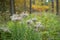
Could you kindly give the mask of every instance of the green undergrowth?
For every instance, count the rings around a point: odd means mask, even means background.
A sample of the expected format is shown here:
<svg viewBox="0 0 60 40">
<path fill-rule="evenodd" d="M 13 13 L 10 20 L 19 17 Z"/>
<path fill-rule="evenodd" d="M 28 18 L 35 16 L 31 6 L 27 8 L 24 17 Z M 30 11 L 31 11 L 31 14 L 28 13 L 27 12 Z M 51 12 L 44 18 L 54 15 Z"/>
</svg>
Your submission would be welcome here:
<svg viewBox="0 0 60 40">
<path fill-rule="evenodd" d="M 10 38 L 6 38 L 8 37 L 5 35 L 4 37 L 2 33 L 2 37 L 0 37 L 4 40 L 60 40 L 60 24 L 58 20 L 57 19 L 56 15 L 55 14 L 51 14 L 47 13 L 49 14 L 43 13 L 42 15 L 36 14 L 38 15 L 34 14 L 31 14 L 27 17 L 22 19 L 22 21 L 11 21 L 7 22 L 7 27 L 11 32 L 11 33 L 6 35 L 9 35 L 11 34 Z M 28 23 L 27 25 L 27 20 L 31 20 L 30 19 L 32 20 L 32 18 L 37 18 L 37 21 L 29 25 Z M 35 29 L 36 29 L 35 24 L 36 26 L 36 22 L 42 22 L 40 23 L 44 26 L 43 27 L 39 27 L 37 32 Z"/>
</svg>

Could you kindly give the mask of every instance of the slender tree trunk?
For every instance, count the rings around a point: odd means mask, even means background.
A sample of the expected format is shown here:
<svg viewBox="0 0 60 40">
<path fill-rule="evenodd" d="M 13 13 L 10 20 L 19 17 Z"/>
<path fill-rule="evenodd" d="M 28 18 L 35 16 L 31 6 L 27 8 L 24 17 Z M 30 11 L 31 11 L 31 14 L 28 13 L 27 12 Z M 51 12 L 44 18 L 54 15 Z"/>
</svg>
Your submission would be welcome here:
<svg viewBox="0 0 60 40">
<path fill-rule="evenodd" d="M 14 0 L 10 0 L 10 9 L 11 15 L 15 13 L 15 1 Z"/>
<path fill-rule="evenodd" d="M 32 11 L 32 0 L 30 0 L 30 15 Z"/>
<path fill-rule="evenodd" d="M 54 0 L 52 0 L 52 12 L 54 12 Z"/>
<path fill-rule="evenodd" d="M 59 13 L 59 4 L 58 0 L 56 0 L 56 15 L 60 14 Z"/>
<path fill-rule="evenodd" d="M 24 12 L 26 12 L 26 0 L 24 0 Z"/>
</svg>

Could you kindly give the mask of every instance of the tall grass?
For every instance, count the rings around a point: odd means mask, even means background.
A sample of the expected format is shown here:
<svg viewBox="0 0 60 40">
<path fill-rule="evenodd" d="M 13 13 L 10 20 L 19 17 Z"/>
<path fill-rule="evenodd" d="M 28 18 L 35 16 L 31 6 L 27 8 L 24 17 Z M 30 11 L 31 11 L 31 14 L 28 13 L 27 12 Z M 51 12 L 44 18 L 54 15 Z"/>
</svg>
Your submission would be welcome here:
<svg viewBox="0 0 60 40">
<path fill-rule="evenodd" d="M 2 38 L 1 36 L 2 40 L 60 40 L 60 24 L 58 20 L 57 22 L 56 15 L 52 14 L 47 14 L 43 13 L 41 16 L 37 15 L 31 14 L 27 17 L 25 18 L 21 21 L 10 21 L 7 23 L 7 27 L 11 32 L 11 33 L 6 34 L 11 36 L 8 36 L 7 39 L 5 33 L 2 33 Z M 37 18 L 37 22 L 41 22 L 43 26 L 42 28 L 40 27 L 39 27 L 38 31 L 34 30 L 36 29 L 34 25 L 36 25 L 36 23 L 35 22 L 30 25 L 28 25 L 26 21 L 33 18 L 36 17 Z M 9 38 L 8 39 L 8 37 L 9 37 Z"/>
</svg>

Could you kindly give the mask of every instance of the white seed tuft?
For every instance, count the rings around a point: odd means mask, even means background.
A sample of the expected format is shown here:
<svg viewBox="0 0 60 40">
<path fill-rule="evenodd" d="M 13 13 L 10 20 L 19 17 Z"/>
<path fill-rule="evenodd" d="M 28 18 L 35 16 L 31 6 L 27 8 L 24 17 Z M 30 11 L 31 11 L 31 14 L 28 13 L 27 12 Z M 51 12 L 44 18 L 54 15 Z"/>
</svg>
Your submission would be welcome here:
<svg viewBox="0 0 60 40">
<path fill-rule="evenodd" d="M 20 14 L 21 18 L 22 16 L 23 18 L 28 16 L 28 13 L 21 12 L 23 13 Z"/>
<path fill-rule="evenodd" d="M 30 24 L 28 25 L 33 24 L 33 21 L 31 20 L 27 20 L 27 24 Z"/>
<path fill-rule="evenodd" d="M 37 18 L 32 18 L 32 21 L 35 22 L 37 21 Z"/>
<path fill-rule="evenodd" d="M 21 18 L 18 14 L 14 14 L 10 17 L 12 21 L 21 20 L 22 20 L 22 16 Z"/>
</svg>

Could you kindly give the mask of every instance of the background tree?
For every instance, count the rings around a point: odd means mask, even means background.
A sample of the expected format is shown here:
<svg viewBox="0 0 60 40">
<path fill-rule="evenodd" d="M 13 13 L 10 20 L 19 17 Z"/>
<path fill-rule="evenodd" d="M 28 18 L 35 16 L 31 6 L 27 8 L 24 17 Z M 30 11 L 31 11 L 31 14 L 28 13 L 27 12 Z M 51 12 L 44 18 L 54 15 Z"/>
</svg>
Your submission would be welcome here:
<svg viewBox="0 0 60 40">
<path fill-rule="evenodd" d="M 0 11 L 4 12 L 4 11 L 8 10 L 9 6 L 9 0 L 0 0 Z"/>
</svg>

